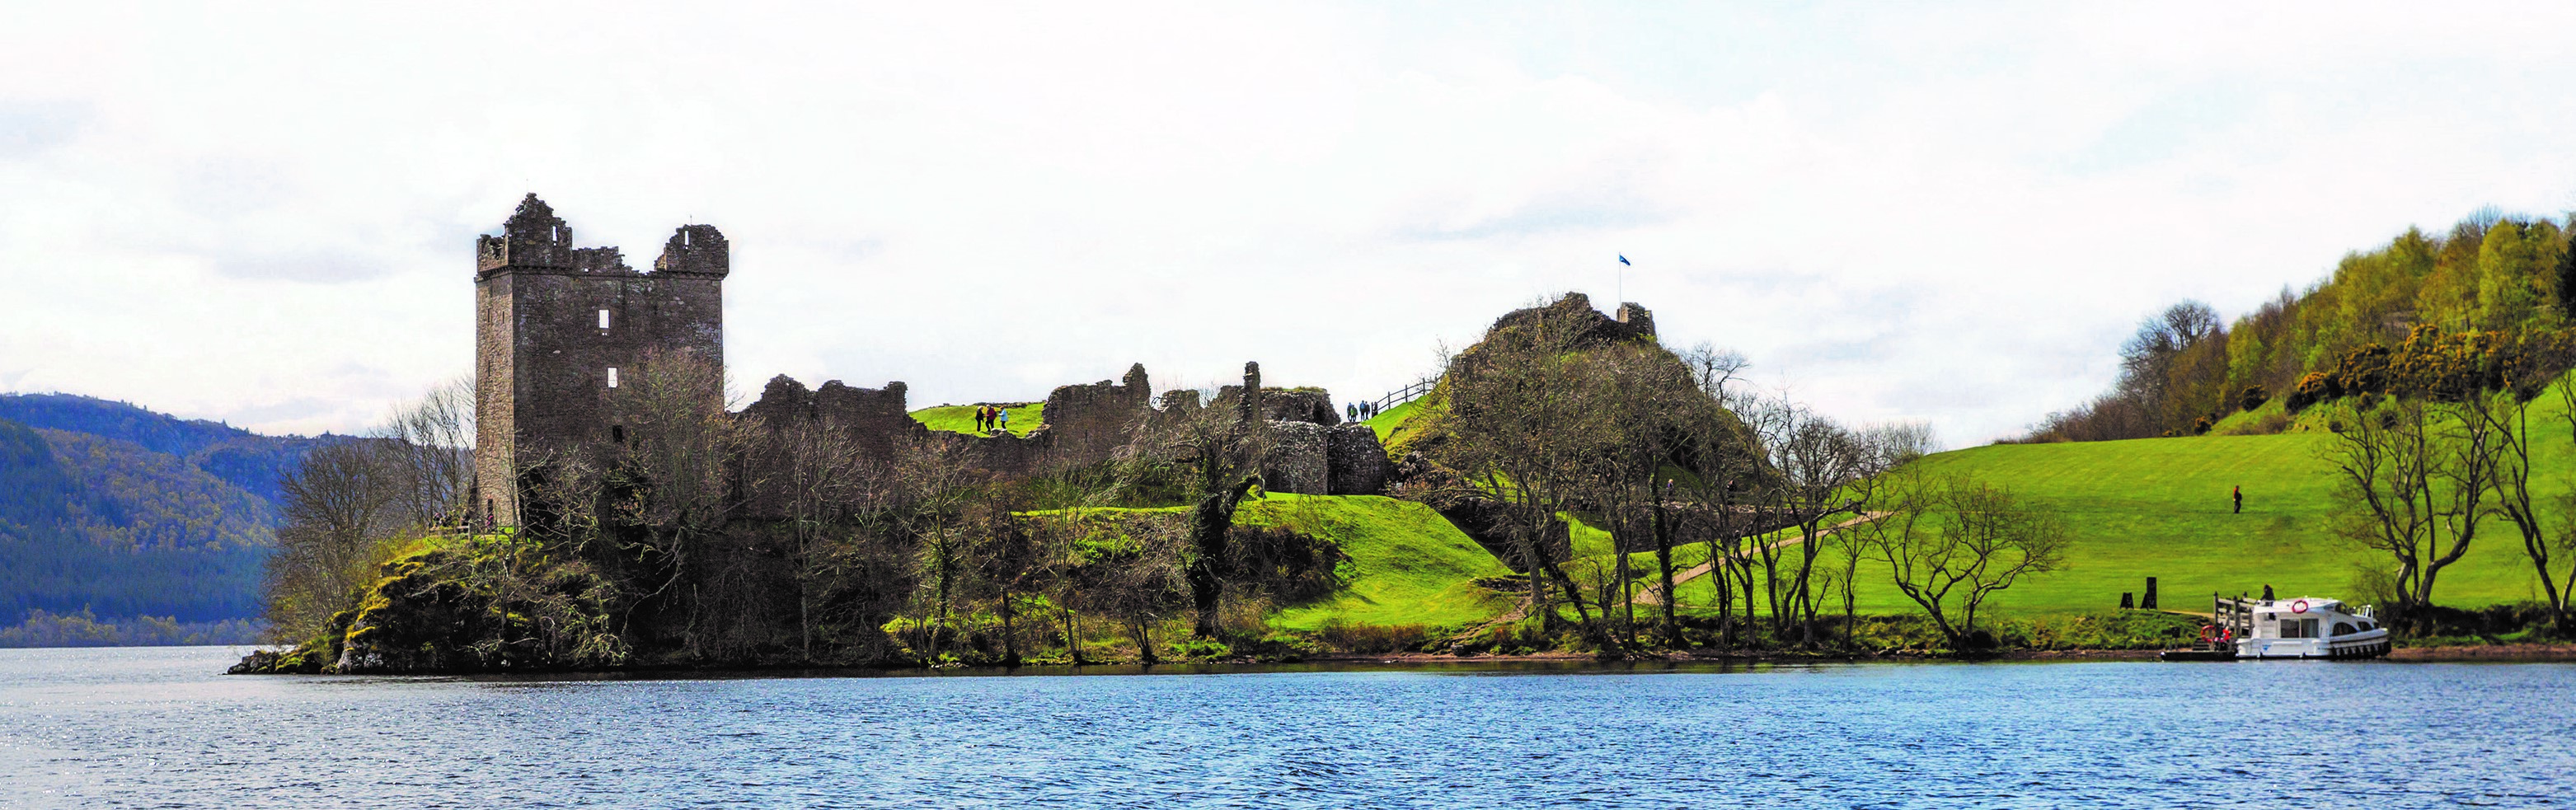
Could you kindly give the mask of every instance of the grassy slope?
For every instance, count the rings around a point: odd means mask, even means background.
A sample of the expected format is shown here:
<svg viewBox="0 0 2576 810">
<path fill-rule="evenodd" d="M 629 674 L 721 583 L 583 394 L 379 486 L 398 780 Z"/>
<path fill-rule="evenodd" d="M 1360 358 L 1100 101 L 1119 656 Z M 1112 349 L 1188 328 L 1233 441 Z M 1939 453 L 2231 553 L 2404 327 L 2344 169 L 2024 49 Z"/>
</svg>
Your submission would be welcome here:
<svg viewBox="0 0 2576 810">
<path fill-rule="evenodd" d="M 1926 460 L 1935 472 L 1964 472 L 2003 484 L 2066 512 L 2076 532 L 2068 567 L 1998 598 L 2005 605 L 2026 609 L 2095 609 L 2116 605 L 2120 592 L 2142 590 L 2145 576 L 2159 576 L 2163 607 L 2189 610 L 2199 607 L 2211 592 L 2259 591 L 2268 582 L 2281 594 L 2349 595 L 2353 564 L 2364 554 L 2327 530 L 2333 509 L 2331 469 L 2316 454 L 2332 438 L 2313 431 L 2266 436 L 2215 436 L 2111 442 L 1992 446 L 1941 454 Z M 2512 527 L 2501 520 L 2488 520 L 2465 558 L 2440 573 L 2436 601 L 2463 607 L 2535 598 L 2537 588 Z M 2564 422 L 2558 431 L 2539 430 L 2536 465 L 2551 490 L 2567 487 L 2563 471 L 2576 471 Z M 2535 403 L 2534 428 L 2563 411 L 2552 395 Z M 2242 484 L 2247 492 L 2245 514 L 2230 514 L 2229 489 Z"/>
<path fill-rule="evenodd" d="M 1455 626 L 1489 618 L 1510 608 L 1509 599 L 1471 584 L 1474 578 L 1507 575 L 1510 571 L 1436 512 L 1421 504 L 1378 496 L 1307 496 L 1276 494 L 1248 504 L 1238 513 L 1237 525 L 1289 525 L 1319 531 L 1339 542 L 1350 560 L 1343 565 L 1347 586 L 1329 599 L 1280 610 L 1271 623 L 1283 629 L 1314 630 L 1335 619 L 1354 624 Z"/>
<path fill-rule="evenodd" d="M 933 430 L 974 434 L 976 405 L 958 405 L 927 408 L 911 412 L 913 418 Z M 1025 435 L 1037 429 L 1043 422 L 1043 403 L 1034 403 L 1009 408 L 1008 431 L 1015 435 Z"/>
<path fill-rule="evenodd" d="M 1381 443 L 1389 442 L 1400 424 L 1412 415 L 1424 399 L 1416 398 L 1386 409 L 1364 422 L 1375 431 Z"/>
<path fill-rule="evenodd" d="M 2258 592 L 2268 583 L 2280 594 L 2351 598 L 2354 564 L 2371 558 L 2327 529 L 2333 510 L 2331 469 L 2316 455 L 2331 439 L 2310 413 L 2287 433 L 2037 445 L 1997 445 L 1938 454 L 1923 461 L 1935 473 L 1961 472 L 2003 485 L 2067 514 L 2075 533 L 2066 566 L 1997 595 L 1992 604 L 2014 614 L 2111 610 L 2123 592 L 2143 592 L 2145 576 L 2158 576 L 2162 608 L 2202 611 L 2211 592 Z M 2490 518 L 2465 558 L 2441 572 L 2435 598 L 2443 604 L 2466 607 L 2537 598 L 2537 586 L 2511 524 Z M 2554 392 L 2533 403 L 2540 484 L 2547 493 L 2575 486 L 2576 454 Z M 1888 585 L 1885 565 L 1861 565 L 1859 609 L 1863 612 L 1906 612 L 1914 607 Z M 1580 526 L 1575 537 L 1578 557 L 1608 560 L 1608 539 Z M 1685 605 L 1708 605 L 1713 598 L 1704 579 L 1681 588 Z M 2236 485 L 2247 490 L 2245 514 L 2231 514 L 2228 493 Z M 1696 548 L 1675 554 L 1686 565 L 1702 559 Z M 1631 562 L 1643 571 L 1652 564 L 1650 555 L 1639 555 Z"/>
</svg>

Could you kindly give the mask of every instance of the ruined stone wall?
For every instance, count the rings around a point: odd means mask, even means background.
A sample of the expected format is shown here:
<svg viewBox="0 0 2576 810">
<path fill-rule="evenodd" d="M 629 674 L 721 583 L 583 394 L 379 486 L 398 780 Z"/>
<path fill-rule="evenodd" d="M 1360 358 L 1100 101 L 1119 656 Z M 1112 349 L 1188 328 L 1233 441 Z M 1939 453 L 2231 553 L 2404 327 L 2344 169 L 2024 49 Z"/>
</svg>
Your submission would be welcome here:
<svg viewBox="0 0 2576 810">
<path fill-rule="evenodd" d="M 1068 385 L 1055 388 L 1044 401 L 1042 428 L 1030 435 L 1043 438 L 1047 448 L 1060 462 L 1077 465 L 1109 459 L 1117 450 L 1130 442 L 1150 412 L 1151 386 L 1143 365 L 1134 363 L 1119 383 L 1105 380 L 1087 385 Z"/>
<path fill-rule="evenodd" d="M 1330 476 L 1324 427 L 1308 422 L 1274 420 L 1268 423 L 1272 443 L 1262 465 L 1263 487 L 1266 491 L 1317 495 L 1330 494 Z"/>
<path fill-rule="evenodd" d="M 634 383 L 648 358 L 690 356 L 723 367 L 721 286 L 727 268 L 722 237 L 709 225 L 686 226 L 675 237 L 681 256 L 666 255 L 653 274 L 628 269 L 617 247 L 574 248 L 570 228 L 531 193 L 505 223 L 502 234 L 477 237 L 477 486 L 480 504 L 501 526 L 517 524 L 516 482 L 524 462 L 549 453 L 579 452 L 610 440 L 616 432 L 608 407 L 614 388 Z"/>
<path fill-rule="evenodd" d="M 1547 306 L 1516 310 L 1497 319 L 1488 330 L 1487 337 L 1505 329 L 1530 324 L 1544 318 L 1566 318 L 1566 325 L 1576 331 L 1575 345 L 1594 345 L 1627 340 L 1653 339 L 1656 335 L 1652 315 L 1647 309 L 1634 303 L 1623 303 L 1616 318 L 1593 309 L 1588 297 L 1580 293 L 1569 292 Z"/>
<path fill-rule="evenodd" d="M 1383 494 L 1391 471 L 1391 463 L 1373 428 L 1361 423 L 1347 423 L 1324 429 L 1329 495 L 1370 495 Z"/>
<path fill-rule="evenodd" d="M 1326 426 L 1339 425 L 1343 420 L 1328 391 L 1320 388 L 1285 388 L 1263 387 L 1258 405 L 1265 419 L 1272 421 L 1291 421 Z M 1239 408 L 1243 386 L 1230 385 L 1219 388 L 1209 407 Z"/>
<path fill-rule="evenodd" d="M 906 384 L 892 381 L 882 389 L 857 388 L 833 379 L 812 390 L 787 375 L 777 375 L 766 384 L 760 397 L 742 411 L 743 415 L 756 418 L 765 427 L 778 430 L 805 423 L 820 423 L 836 429 L 841 436 L 852 441 L 863 455 L 878 460 L 886 459 L 899 444 L 928 435 L 928 428 L 911 418 L 906 408 Z"/>
</svg>

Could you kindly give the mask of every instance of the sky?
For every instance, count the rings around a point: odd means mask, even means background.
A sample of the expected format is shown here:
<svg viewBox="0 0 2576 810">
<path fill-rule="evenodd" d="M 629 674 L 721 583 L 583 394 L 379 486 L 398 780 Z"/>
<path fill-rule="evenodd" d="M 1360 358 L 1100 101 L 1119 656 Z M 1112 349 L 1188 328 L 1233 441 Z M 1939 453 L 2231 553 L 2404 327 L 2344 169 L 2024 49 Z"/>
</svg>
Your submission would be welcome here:
<svg viewBox="0 0 2576 810">
<path fill-rule="evenodd" d="M 1568 290 L 1649 307 L 1667 345 L 1734 348 L 1760 383 L 1851 424 L 1927 420 L 1951 448 L 2013 435 L 2109 385 L 2119 344 L 2146 315 L 2191 297 L 2234 317 L 2412 226 L 2441 230 L 2482 206 L 2554 218 L 2576 208 L 2575 8 L 2250 4 L 2002 5 L 1461 4 L 883 5 L 99 4 L 14 9 L 0 51 L 0 391 L 82 393 L 278 434 L 362 430 L 404 401 L 472 369 L 472 243 L 535 191 L 590 245 L 618 245 L 641 267 L 679 224 L 716 224 L 734 249 L 724 311 L 727 370 L 745 393 L 777 374 L 870 387 L 906 381 L 913 404 L 1041 399 L 1055 386 L 1115 378 L 1140 361 L 1161 389 L 1219 384 L 1256 359 L 1270 385 L 1324 385 L 1342 400 L 1373 398 L 1437 370 L 1441 348 L 1468 345 L 1499 314 Z"/>
</svg>

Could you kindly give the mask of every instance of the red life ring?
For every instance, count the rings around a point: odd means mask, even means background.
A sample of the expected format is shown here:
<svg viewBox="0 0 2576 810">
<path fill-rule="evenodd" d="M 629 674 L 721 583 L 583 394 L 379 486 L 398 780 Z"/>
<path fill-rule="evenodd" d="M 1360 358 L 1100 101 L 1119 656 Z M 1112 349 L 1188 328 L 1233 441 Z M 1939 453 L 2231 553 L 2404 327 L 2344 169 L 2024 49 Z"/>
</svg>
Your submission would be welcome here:
<svg viewBox="0 0 2576 810">
<path fill-rule="evenodd" d="M 2307 601 L 2303 599 L 2299 599 L 2294 601 L 2291 606 L 2293 613 L 2303 613 L 2307 612 L 2309 606 Z"/>
<path fill-rule="evenodd" d="M 2219 628 L 2214 625 L 2204 625 L 2201 630 L 2200 637 L 2202 641 L 2207 642 L 2215 641 L 2219 634 Z"/>
</svg>

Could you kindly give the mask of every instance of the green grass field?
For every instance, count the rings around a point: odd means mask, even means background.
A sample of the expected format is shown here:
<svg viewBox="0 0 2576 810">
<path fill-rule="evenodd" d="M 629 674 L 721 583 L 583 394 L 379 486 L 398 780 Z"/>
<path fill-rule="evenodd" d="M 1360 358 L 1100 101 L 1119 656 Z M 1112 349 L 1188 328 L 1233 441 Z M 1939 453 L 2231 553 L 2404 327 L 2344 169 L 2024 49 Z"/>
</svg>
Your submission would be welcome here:
<svg viewBox="0 0 2576 810">
<path fill-rule="evenodd" d="M 1282 609 L 1272 617 L 1272 626 L 1294 630 L 1317 630 L 1334 619 L 1353 624 L 1452 627 L 1490 618 L 1511 608 L 1510 599 L 1472 584 L 1475 578 L 1508 575 L 1511 571 L 1439 514 L 1423 504 L 1377 496 L 1310 496 L 1275 494 L 1239 509 L 1236 524 L 1254 526 L 1287 525 L 1335 539 L 1350 558 L 1342 567 L 1347 586 L 1327 600 Z"/>
<path fill-rule="evenodd" d="M 913 418 L 933 430 L 970 434 L 974 434 L 976 405 L 957 405 L 927 408 L 910 412 Z M 1031 403 L 1006 407 L 1009 418 L 1007 428 L 1012 435 L 1026 435 L 1039 427 L 1043 420 L 1043 403 Z"/>
<path fill-rule="evenodd" d="M 1938 454 L 1921 461 L 1932 474 L 1962 473 L 2000 485 L 2063 512 L 2073 529 L 2073 541 L 2062 569 L 2032 577 L 1993 598 L 1991 605 L 2007 614 L 2033 615 L 2107 611 L 2117 607 L 2122 592 L 2143 592 L 2146 576 L 2159 578 L 2160 608 L 2205 611 L 2211 593 L 2259 592 L 2268 583 L 2279 594 L 2354 598 L 2355 564 L 2373 558 L 2328 530 L 2334 509 L 2332 472 L 2318 454 L 2333 438 L 2312 424 L 2319 416 L 2313 411 L 2292 431 L 2274 435 L 2241 435 L 2033 445 L 1993 445 Z M 2437 603 L 2463 608 L 2540 598 L 2538 587 L 2513 526 L 2499 518 L 2489 518 L 2464 559 L 2442 571 L 2435 594 Z M 2537 485 L 2552 494 L 2576 485 L 2576 451 L 2554 392 L 2533 403 Z M 1908 612 L 1916 608 L 1889 584 L 1887 567 L 1863 561 L 1858 572 L 1858 609 L 1864 613 Z M 1588 526 L 1576 527 L 1577 566 L 1608 562 L 1609 538 Z M 1680 587 L 1684 606 L 1710 604 L 1715 599 L 1705 578 Z M 2228 494 L 2237 485 L 2247 492 L 2245 513 L 2232 514 Z M 1706 556 L 1697 548 L 1676 551 L 1677 567 L 1697 564 Z M 1650 571 L 1652 555 L 1633 555 L 1631 565 Z"/>
</svg>

